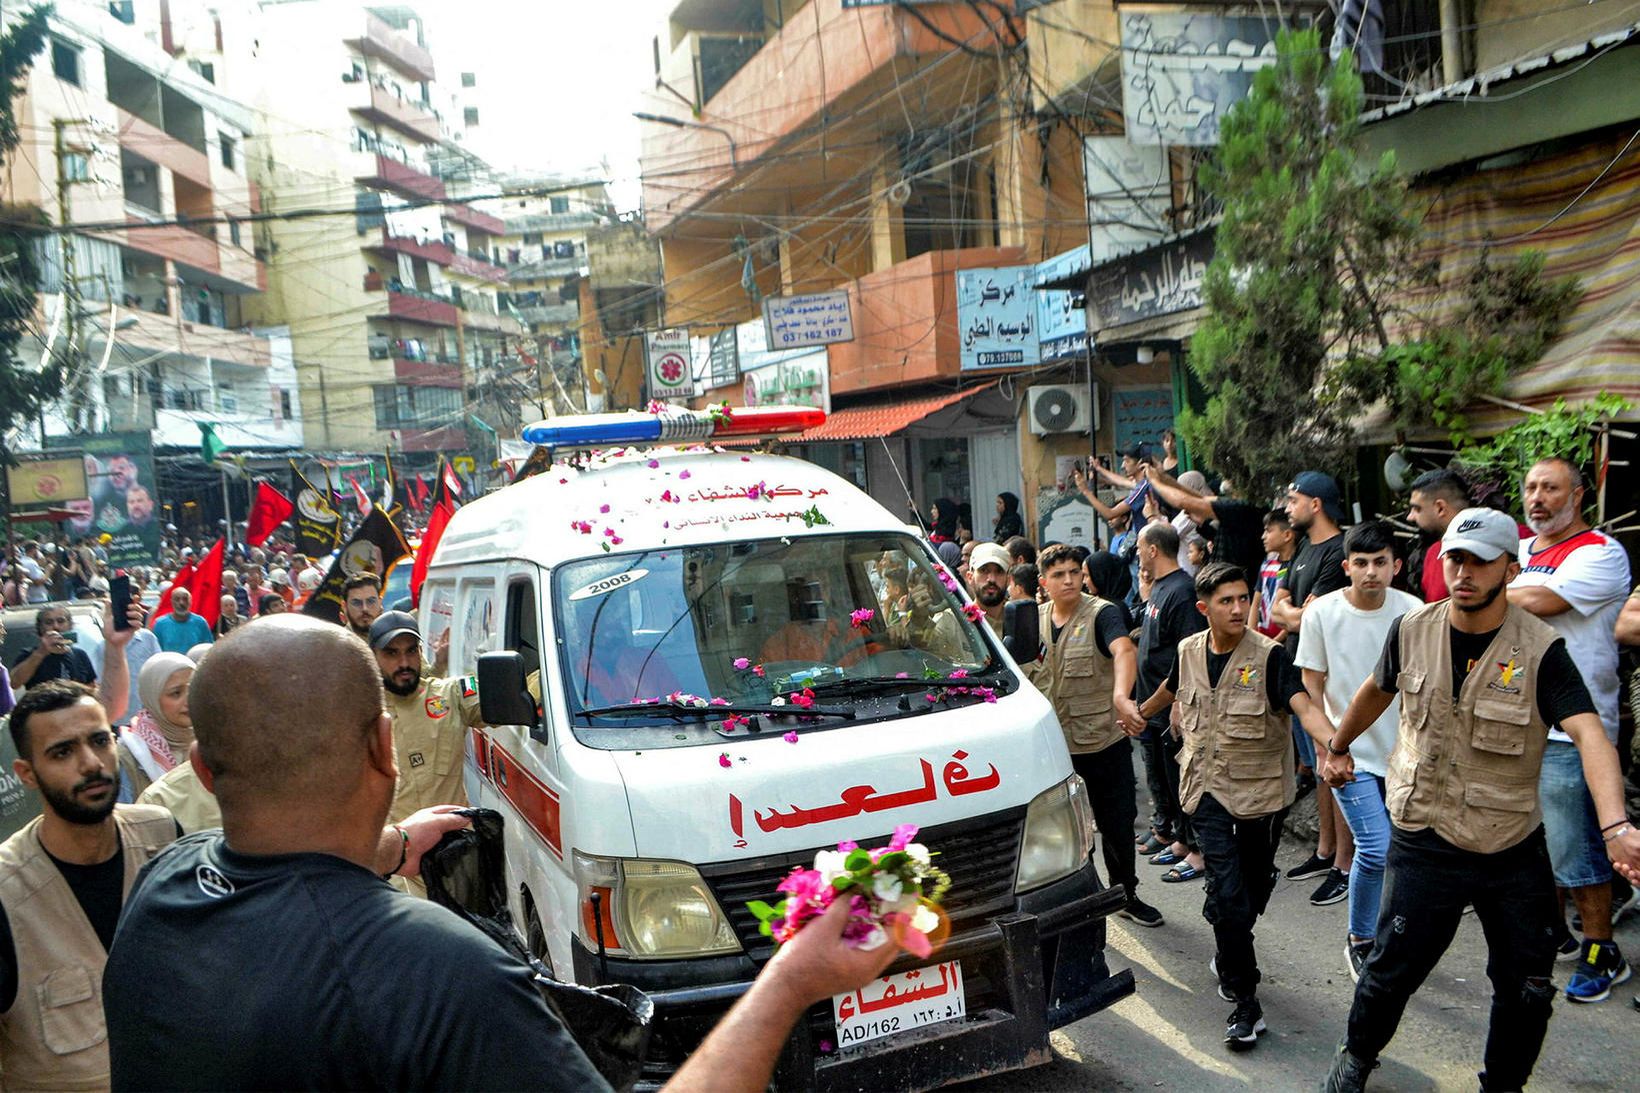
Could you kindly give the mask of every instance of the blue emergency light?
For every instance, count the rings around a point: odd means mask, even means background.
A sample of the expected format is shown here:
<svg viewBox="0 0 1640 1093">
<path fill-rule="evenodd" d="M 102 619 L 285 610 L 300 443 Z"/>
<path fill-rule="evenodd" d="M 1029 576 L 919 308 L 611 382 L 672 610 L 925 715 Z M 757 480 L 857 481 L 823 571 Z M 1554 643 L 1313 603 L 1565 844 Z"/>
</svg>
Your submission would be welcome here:
<svg viewBox="0 0 1640 1093">
<path fill-rule="evenodd" d="M 823 410 L 803 407 L 767 407 L 720 409 L 701 411 L 669 407 L 657 412 L 634 412 L 580 415 L 546 420 L 524 427 L 522 437 L 526 442 L 551 448 L 579 448 L 700 442 L 717 439 L 798 433 L 824 423 L 826 416 Z"/>
</svg>

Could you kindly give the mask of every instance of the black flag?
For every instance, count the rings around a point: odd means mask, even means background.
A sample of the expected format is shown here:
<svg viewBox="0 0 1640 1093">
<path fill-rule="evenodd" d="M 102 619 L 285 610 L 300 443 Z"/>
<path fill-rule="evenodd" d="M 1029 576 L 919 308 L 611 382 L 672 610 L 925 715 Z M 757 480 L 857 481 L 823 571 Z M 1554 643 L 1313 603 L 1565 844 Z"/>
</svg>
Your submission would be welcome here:
<svg viewBox="0 0 1640 1093">
<path fill-rule="evenodd" d="M 363 573 L 374 573 L 383 584 L 394 566 L 411 554 L 401 532 L 379 507 L 374 507 L 361 523 L 353 536 L 341 550 L 322 583 L 308 598 L 302 609 L 305 615 L 340 623 L 344 600 L 343 589 L 348 578 Z"/>
<path fill-rule="evenodd" d="M 313 487 L 297 467 L 295 462 L 291 460 L 291 468 L 295 479 L 296 507 L 294 522 L 296 533 L 296 551 L 314 559 L 322 559 L 332 551 L 339 542 L 342 523 L 339 515 L 330 503 L 328 491 L 321 492 Z"/>
</svg>

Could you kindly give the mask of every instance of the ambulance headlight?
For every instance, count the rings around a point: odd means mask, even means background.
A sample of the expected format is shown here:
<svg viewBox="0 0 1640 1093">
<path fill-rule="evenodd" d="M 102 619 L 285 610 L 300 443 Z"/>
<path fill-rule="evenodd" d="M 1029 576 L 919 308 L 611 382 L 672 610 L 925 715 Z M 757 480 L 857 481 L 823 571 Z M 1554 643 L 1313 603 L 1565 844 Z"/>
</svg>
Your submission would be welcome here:
<svg viewBox="0 0 1640 1093">
<path fill-rule="evenodd" d="M 1086 863 L 1093 848 L 1093 818 L 1085 784 L 1079 776 L 1074 776 L 1038 795 L 1028 807 L 1015 888 L 1017 892 L 1029 891 L 1074 873 Z"/>
<path fill-rule="evenodd" d="M 598 857 L 577 852 L 573 855 L 580 900 L 581 939 L 589 950 L 597 952 L 600 932 L 607 953 L 641 959 L 682 958 L 740 952 L 742 947 L 706 882 L 694 867 L 676 862 Z"/>
</svg>

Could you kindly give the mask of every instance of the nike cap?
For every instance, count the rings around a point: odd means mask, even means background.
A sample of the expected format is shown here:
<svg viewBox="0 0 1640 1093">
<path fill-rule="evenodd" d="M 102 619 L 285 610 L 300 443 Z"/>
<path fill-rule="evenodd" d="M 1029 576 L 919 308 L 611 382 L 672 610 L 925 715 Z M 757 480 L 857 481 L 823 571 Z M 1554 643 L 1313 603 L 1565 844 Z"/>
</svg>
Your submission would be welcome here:
<svg viewBox="0 0 1640 1093">
<path fill-rule="evenodd" d="M 1513 517 L 1498 510 L 1489 508 L 1470 508 L 1457 513 L 1441 539 L 1441 555 L 1456 551 L 1464 551 L 1486 562 L 1490 562 L 1505 554 L 1514 557 L 1518 554 L 1520 539 L 1519 529 Z"/>
</svg>

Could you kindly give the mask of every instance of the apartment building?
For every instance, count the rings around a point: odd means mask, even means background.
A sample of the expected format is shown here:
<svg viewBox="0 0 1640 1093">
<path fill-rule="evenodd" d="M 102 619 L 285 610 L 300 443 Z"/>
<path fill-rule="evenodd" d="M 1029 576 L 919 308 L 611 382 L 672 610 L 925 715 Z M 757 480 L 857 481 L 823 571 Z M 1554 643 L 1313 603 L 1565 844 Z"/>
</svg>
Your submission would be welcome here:
<svg viewBox="0 0 1640 1093">
<path fill-rule="evenodd" d="M 22 142 L 1 183 L 7 202 L 40 206 L 57 223 L 88 225 L 85 229 L 55 236 L 41 247 L 46 272 L 36 320 L 37 332 L 72 361 L 68 394 L 43 424 L 48 434 L 79 435 L 102 431 L 148 433 L 159 452 L 198 451 L 202 423 L 239 451 L 281 451 L 302 446 L 301 396 L 285 339 L 254 326 L 252 301 L 267 283 L 249 218 L 261 205 L 244 153 L 260 122 L 253 110 L 168 53 L 128 4 L 70 6 L 51 18 L 49 42 L 30 70 L 16 107 Z"/>
<path fill-rule="evenodd" d="M 494 446 L 470 413 L 474 372 L 499 359 L 520 326 L 498 308 L 497 293 L 507 276 L 494 251 L 504 223 L 456 198 L 440 170 L 450 160 L 459 121 L 443 114 L 435 64 L 419 15 L 413 7 L 321 2 L 263 3 L 256 14 L 257 106 L 268 126 L 253 161 L 271 210 L 288 215 L 269 222 L 262 238 L 268 255 L 269 289 L 259 305 L 261 319 L 289 324 L 305 401 L 313 415 L 308 443 L 324 450 L 428 454 Z M 313 207 L 333 215 L 301 216 Z"/>
</svg>

